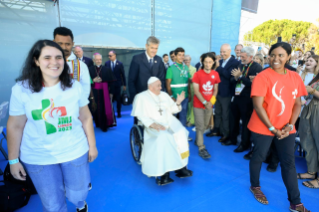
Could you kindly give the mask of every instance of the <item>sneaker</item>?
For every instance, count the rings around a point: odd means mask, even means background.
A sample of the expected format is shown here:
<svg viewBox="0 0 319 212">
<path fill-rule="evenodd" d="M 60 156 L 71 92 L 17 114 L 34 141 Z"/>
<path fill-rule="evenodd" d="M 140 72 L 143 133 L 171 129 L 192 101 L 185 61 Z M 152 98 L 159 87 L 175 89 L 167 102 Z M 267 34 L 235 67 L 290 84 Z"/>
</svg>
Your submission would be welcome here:
<svg viewBox="0 0 319 212">
<path fill-rule="evenodd" d="M 194 140 L 190 137 L 188 137 L 188 141 L 191 141 Z"/>
<path fill-rule="evenodd" d="M 203 149 L 199 151 L 199 156 L 203 158 L 203 159 L 207 159 L 211 157 L 211 156 L 206 149 Z"/>
<path fill-rule="evenodd" d="M 80 208 L 77 208 L 77 212 L 88 212 L 88 206 L 85 200 L 84 202 L 85 204 L 83 208 L 79 209 Z"/>
<path fill-rule="evenodd" d="M 93 184 L 89 183 L 89 191 L 92 190 L 92 185 Z"/>
<path fill-rule="evenodd" d="M 192 131 L 196 132 L 196 128 L 195 126 L 192 130 Z"/>
<path fill-rule="evenodd" d="M 210 129 L 209 128 L 205 130 L 204 133 L 205 134 L 210 132 Z"/>
</svg>

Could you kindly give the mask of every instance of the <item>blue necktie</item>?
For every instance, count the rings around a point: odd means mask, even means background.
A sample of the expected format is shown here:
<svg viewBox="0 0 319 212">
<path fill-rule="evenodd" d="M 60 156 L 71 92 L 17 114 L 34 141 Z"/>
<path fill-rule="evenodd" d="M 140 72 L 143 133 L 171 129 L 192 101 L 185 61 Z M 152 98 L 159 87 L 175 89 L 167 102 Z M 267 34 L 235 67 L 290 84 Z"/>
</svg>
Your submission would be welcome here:
<svg viewBox="0 0 319 212">
<path fill-rule="evenodd" d="M 111 68 L 113 72 L 114 70 L 114 62 L 111 62 Z"/>
<path fill-rule="evenodd" d="M 152 69 L 153 63 L 153 59 L 150 59 L 150 66 Z"/>
</svg>

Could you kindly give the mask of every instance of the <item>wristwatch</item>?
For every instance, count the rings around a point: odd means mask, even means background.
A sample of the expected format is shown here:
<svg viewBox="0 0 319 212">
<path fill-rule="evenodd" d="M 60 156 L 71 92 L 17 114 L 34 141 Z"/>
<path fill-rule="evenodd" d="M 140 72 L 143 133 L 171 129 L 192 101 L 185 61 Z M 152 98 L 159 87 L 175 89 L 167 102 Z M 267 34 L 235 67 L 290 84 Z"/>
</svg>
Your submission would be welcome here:
<svg viewBox="0 0 319 212">
<path fill-rule="evenodd" d="M 292 129 L 290 130 L 291 132 L 294 128 L 295 127 L 291 124 L 288 124 L 288 126 Z"/>
</svg>

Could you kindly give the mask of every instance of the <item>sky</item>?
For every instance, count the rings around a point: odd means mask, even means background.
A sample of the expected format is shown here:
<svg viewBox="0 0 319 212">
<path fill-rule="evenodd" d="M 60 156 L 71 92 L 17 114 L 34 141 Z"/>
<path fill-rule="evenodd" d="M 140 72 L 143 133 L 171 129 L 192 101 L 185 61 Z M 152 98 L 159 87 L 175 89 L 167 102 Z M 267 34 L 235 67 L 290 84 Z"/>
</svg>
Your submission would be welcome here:
<svg viewBox="0 0 319 212">
<path fill-rule="evenodd" d="M 256 15 L 242 14 L 246 17 L 250 17 L 248 21 L 247 18 L 244 22 L 242 18 L 241 28 L 240 39 L 242 39 L 243 34 L 251 30 L 266 21 L 273 19 L 281 20 L 282 19 L 288 19 L 296 21 L 305 21 L 315 23 L 319 16 L 319 0 L 259 0 L 258 11 Z"/>
</svg>

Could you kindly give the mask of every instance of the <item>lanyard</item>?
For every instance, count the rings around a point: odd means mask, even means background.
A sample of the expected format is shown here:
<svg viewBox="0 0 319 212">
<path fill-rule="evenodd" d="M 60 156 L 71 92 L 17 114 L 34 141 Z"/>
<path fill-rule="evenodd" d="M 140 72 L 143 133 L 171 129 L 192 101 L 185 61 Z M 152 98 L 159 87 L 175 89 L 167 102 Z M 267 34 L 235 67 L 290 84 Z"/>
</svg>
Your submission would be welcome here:
<svg viewBox="0 0 319 212">
<path fill-rule="evenodd" d="M 178 69 L 180 72 L 180 77 L 182 77 L 184 73 L 182 72 L 185 71 L 185 65 L 183 62 L 183 70 L 179 69 L 181 68 L 175 63 L 177 62 L 172 63 L 174 64 L 177 69 L 178 67 Z"/>
<path fill-rule="evenodd" d="M 312 87 L 313 89 L 316 84 L 317 82 L 318 84 L 319 80 L 318 80 L 314 83 L 313 83 L 311 87 Z M 319 84 L 316 89 L 314 90 L 318 90 L 319 86 Z"/>
<path fill-rule="evenodd" d="M 250 66 L 252 65 L 253 61 L 251 61 L 250 64 L 249 64 L 247 69 L 246 70 L 245 72 L 245 68 L 246 66 L 243 67 L 242 76 L 243 78 L 243 76 L 246 77 L 247 77 L 247 76 L 249 72 Z M 238 84 L 241 84 L 242 82 L 242 80 L 239 80 Z"/>
<path fill-rule="evenodd" d="M 287 69 L 284 69 L 284 74 L 287 74 Z M 274 70 L 271 66 L 270 68 L 273 70 Z"/>
<path fill-rule="evenodd" d="M 77 62 L 77 81 L 80 81 L 80 63 L 78 59 Z M 70 74 L 73 79 L 74 77 L 74 70 L 75 72 L 74 68 L 75 70 L 74 60 L 71 60 L 72 66 L 72 73 Z"/>
</svg>

